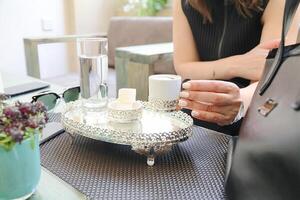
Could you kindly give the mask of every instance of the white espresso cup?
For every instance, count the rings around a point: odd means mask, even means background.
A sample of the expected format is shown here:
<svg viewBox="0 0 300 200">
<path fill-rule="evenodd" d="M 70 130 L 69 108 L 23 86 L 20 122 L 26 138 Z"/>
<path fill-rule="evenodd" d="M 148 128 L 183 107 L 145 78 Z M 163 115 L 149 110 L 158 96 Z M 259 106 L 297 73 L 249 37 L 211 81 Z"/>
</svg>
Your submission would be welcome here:
<svg viewBox="0 0 300 200">
<path fill-rule="evenodd" d="M 149 96 L 148 100 L 153 107 L 158 110 L 169 111 L 175 110 L 178 102 L 182 79 L 180 76 L 176 75 L 165 74 L 162 74 L 158 75 L 153 75 L 149 77 Z"/>
</svg>

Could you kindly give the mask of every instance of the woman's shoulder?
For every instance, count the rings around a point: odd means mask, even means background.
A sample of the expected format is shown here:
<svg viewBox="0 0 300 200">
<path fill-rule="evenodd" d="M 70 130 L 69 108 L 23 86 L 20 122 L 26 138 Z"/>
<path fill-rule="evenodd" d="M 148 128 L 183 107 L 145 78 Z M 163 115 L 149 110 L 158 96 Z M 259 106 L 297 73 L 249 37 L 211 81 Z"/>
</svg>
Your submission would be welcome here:
<svg viewBox="0 0 300 200">
<path fill-rule="evenodd" d="M 184 12 L 185 11 L 189 9 L 192 8 L 189 3 L 188 0 L 180 0 L 181 2 L 181 6 Z"/>
<path fill-rule="evenodd" d="M 200 11 L 198 11 L 190 4 L 188 0 L 180 0 L 181 2 L 181 7 L 184 13 L 187 17 L 190 15 L 197 15 L 197 17 L 200 17 L 201 16 L 199 12 Z"/>
<path fill-rule="evenodd" d="M 270 0 L 261 0 L 263 8 L 264 7 L 265 8 L 266 7 Z"/>
</svg>

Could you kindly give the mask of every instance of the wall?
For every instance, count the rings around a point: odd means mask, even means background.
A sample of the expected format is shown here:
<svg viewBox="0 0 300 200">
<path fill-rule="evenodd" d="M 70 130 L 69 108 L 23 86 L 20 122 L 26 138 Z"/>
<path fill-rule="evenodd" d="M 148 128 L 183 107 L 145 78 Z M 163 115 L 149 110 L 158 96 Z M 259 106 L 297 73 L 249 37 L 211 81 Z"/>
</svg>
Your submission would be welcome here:
<svg viewBox="0 0 300 200">
<path fill-rule="evenodd" d="M 110 18 L 114 15 L 114 12 L 115 0 L 74 0 L 75 18 L 75 30 L 77 34 L 89 34 L 94 33 L 107 32 Z"/>
<path fill-rule="evenodd" d="M 107 32 L 110 18 L 115 14 L 117 14 L 116 9 L 119 0 L 0 0 L 0 70 L 21 74 L 26 74 L 26 68 L 23 41 L 23 37 L 60 35 L 69 34 L 85 34 Z M 75 48 L 75 44 L 52 44 L 48 45 L 43 45 L 39 47 L 41 74 L 41 78 L 48 78 L 65 74 L 71 71 L 78 71 L 78 65 Z M 53 26 L 53 31 L 43 31 L 41 25 L 42 18 L 47 18 L 52 20 Z"/>
<path fill-rule="evenodd" d="M 26 69 L 24 52 L 23 41 L 23 37 L 54 35 L 58 35 L 65 34 L 66 30 L 65 23 L 65 1 L 61 0 L 0 0 L 0 53 L 1 57 L 0 64 L 0 70 L 7 71 L 13 73 L 26 74 Z M 67 48 L 62 44 L 53 44 L 39 47 L 41 72 L 42 78 L 50 77 L 65 73 L 68 71 L 68 55 Z M 53 31 L 43 31 L 41 27 L 41 22 L 42 18 L 52 19 L 53 25 Z"/>
<path fill-rule="evenodd" d="M 115 0 L 71 0 L 68 6 L 69 8 L 69 16 L 72 16 L 68 24 L 70 25 L 71 29 L 70 29 L 73 34 L 88 34 L 103 33 L 107 33 L 109 25 L 110 18 L 114 15 Z M 76 50 L 76 45 L 72 43 L 68 45 L 69 55 L 70 71 L 75 72 L 79 72 L 79 65 Z"/>
<path fill-rule="evenodd" d="M 49 36 L 69 34 L 89 34 L 94 33 L 107 32 L 110 18 L 114 13 L 115 0 L 0 0 L 0 70 L 21 74 L 26 74 L 26 68 L 23 41 L 23 37 L 42 36 Z M 41 75 L 43 79 L 62 75 L 72 71 L 78 71 L 78 65 L 75 44 L 49 44 L 39 46 L 39 55 Z M 41 25 L 42 18 L 51 19 L 53 24 L 53 31 L 43 31 Z"/>
</svg>

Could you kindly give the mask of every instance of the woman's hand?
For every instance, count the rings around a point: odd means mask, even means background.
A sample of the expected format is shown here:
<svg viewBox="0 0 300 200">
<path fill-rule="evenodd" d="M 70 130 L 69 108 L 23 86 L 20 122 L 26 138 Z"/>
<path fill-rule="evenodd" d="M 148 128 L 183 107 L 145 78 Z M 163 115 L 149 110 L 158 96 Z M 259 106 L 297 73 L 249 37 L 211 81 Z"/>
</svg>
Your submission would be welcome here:
<svg viewBox="0 0 300 200">
<path fill-rule="evenodd" d="M 221 81 L 199 80 L 193 80 L 195 81 L 190 81 L 183 84 L 184 91 L 180 93 L 179 107 L 188 109 L 192 111 L 192 116 L 200 120 L 211 122 L 221 125 L 227 125 L 232 123 L 239 111 L 242 101 L 240 95 L 240 91 L 239 87 L 234 84 L 230 82 Z"/>
<path fill-rule="evenodd" d="M 260 78 L 262 74 L 265 65 L 267 54 L 268 56 L 269 51 L 275 48 L 279 48 L 280 40 L 273 40 L 268 42 L 262 43 L 260 44 L 250 51 L 242 55 L 237 56 L 233 56 L 234 62 L 237 63 L 236 67 L 233 69 L 232 74 L 236 77 L 242 77 L 248 79 L 252 81 L 258 81 Z"/>
</svg>

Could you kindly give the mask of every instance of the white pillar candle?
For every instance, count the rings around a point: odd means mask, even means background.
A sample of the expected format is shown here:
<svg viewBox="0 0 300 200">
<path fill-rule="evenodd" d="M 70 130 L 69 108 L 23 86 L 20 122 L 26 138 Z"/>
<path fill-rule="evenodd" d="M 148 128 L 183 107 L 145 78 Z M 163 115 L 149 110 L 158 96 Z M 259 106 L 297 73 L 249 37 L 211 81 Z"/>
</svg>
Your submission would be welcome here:
<svg viewBox="0 0 300 200">
<path fill-rule="evenodd" d="M 153 75 L 149 77 L 149 101 L 154 100 L 164 100 L 169 101 L 176 100 L 179 98 L 179 94 L 181 89 L 181 84 L 182 80 L 180 76 L 176 75 L 160 74 L 162 75 Z"/>
</svg>

